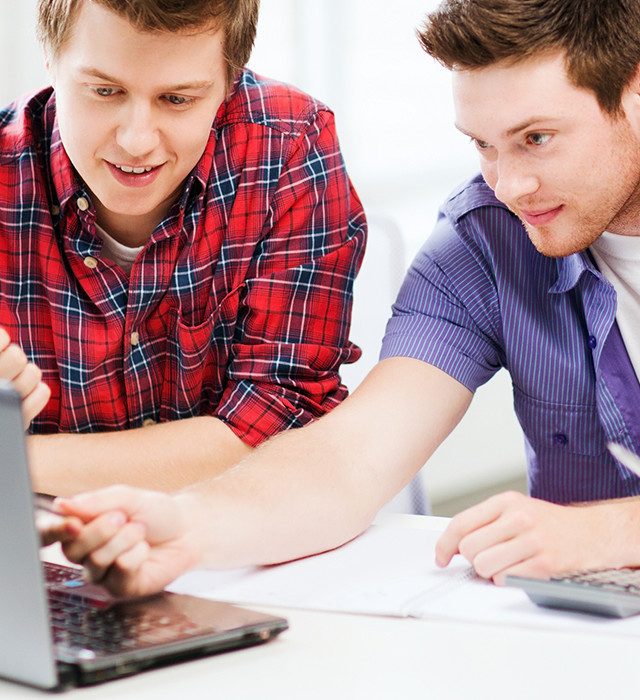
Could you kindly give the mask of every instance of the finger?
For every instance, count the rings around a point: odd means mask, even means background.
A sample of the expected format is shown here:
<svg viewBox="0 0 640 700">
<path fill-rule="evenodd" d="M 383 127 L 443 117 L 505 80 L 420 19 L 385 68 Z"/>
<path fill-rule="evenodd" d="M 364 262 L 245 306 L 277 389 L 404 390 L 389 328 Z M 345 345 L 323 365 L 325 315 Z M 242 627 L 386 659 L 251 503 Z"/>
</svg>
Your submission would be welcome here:
<svg viewBox="0 0 640 700">
<path fill-rule="evenodd" d="M 539 557 L 532 557 L 502 570 L 493 575 L 493 581 L 498 585 L 504 585 L 507 576 L 513 576 L 548 580 L 553 572 L 549 571 L 543 564 Z"/>
<path fill-rule="evenodd" d="M 460 552 L 460 543 L 462 539 L 467 537 L 472 533 L 498 520 L 507 509 L 514 508 L 517 512 L 519 503 L 523 500 L 530 500 L 521 493 L 511 492 L 505 492 L 491 497 L 480 503 L 457 514 L 450 523 L 436 545 L 436 563 L 440 566 L 446 566 L 454 555 Z"/>
<path fill-rule="evenodd" d="M 438 566 L 445 566 L 449 564 L 454 555 L 460 553 L 460 544 L 469 534 L 493 521 L 498 515 L 493 508 L 488 508 L 485 501 L 458 514 L 453 518 L 436 544 L 436 562 Z"/>
<path fill-rule="evenodd" d="M 181 547 L 165 549 L 159 556 L 157 551 L 146 541 L 128 551 L 118 558 L 114 564 L 109 570 L 103 582 L 110 590 L 120 595 L 148 595 L 162 590 L 172 581 L 190 569 L 193 562 L 189 556 Z"/>
<path fill-rule="evenodd" d="M 41 382 L 30 394 L 23 399 L 22 404 L 22 410 L 24 418 L 25 427 L 27 427 L 31 422 L 44 408 L 50 399 L 51 391 L 47 385 Z"/>
<path fill-rule="evenodd" d="M 137 595 L 146 594 L 150 592 L 142 586 L 138 573 L 148 560 L 151 549 L 147 541 L 143 539 L 125 552 L 118 556 L 101 582 L 111 591 L 117 595 Z"/>
<path fill-rule="evenodd" d="M 531 519 L 521 512 L 503 512 L 498 518 L 487 524 L 479 527 L 463 537 L 459 543 L 459 551 L 468 561 L 474 561 L 478 554 L 501 543 L 505 543 L 517 537 L 527 531 L 531 526 Z"/>
<path fill-rule="evenodd" d="M 76 563 L 81 563 L 90 553 L 103 546 L 124 526 L 127 521 L 126 515 L 120 511 L 111 511 L 93 519 L 90 523 L 85 523 L 79 536 L 71 541 L 63 544 L 63 551 L 70 560 Z"/>
<path fill-rule="evenodd" d="M 504 572 L 529 560 L 537 555 L 538 550 L 531 546 L 531 540 L 526 537 L 516 537 L 507 541 L 497 543 L 489 546 L 477 554 L 470 560 L 477 573 L 485 579 L 493 579 L 500 574 L 504 576 Z"/>
<path fill-rule="evenodd" d="M 128 575 L 131 575 L 138 571 L 144 562 L 148 559 L 151 549 L 148 542 L 143 539 L 117 557 L 114 563 L 118 570 L 128 572 Z"/>
<path fill-rule="evenodd" d="M 6 379 L 12 380 L 22 372 L 28 363 L 26 356 L 17 344 L 9 344 L 0 354 L 0 376 Z"/>
<path fill-rule="evenodd" d="M 82 562 L 83 566 L 92 580 L 98 582 L 103 580 L 108 570 L 119 557 L 144 540 L 146 530 L 141 524 L 128 522 L 120 530 L 102 546 L 92 551 Z"/>
<path fill-rule="evenodd" d="M 0 353 L 11 343 L 10 336 L 4 328 L 0 327 Z"/>
<path fill-rule="evenodd" d="M 66 513 L 75 515 L 86 521 L 92 520 L 100 515 L 110 511 L 120 511 L 129 516 L 138 509 L 142 492 L 138 489 L 117 485 L 95 491 L 84 493 L 68 498 L 58 498 L 55 502 L 56 506 Z"/>
<path fill-rule="evenodd" d="M 36 527 L 40 536 L 41 542 L 41 546 L 48 546 L 55 542 L 59 542 L 63 543 L 68 542 L 78 537 L 82 530 L 83 523 L 76 518 L 62 518 L 48 514 L 45 514 L 36 516 Z"/>
<path fill-rule="evenodd" d="M 24 398 L 36 389 L 42 378 L 42 373 L 39 367 L 33 363 L 28 362 L 19 374 L 16 375 L 12 380 L 13 385 L 17 392 Z"/>
<path fill-rule="evenodd" d="M 86 521 L 107 510 L 119 510 L 125 513 L 129 520 L 143 522 L 147 529 L 147 537 L 151 544 L 157 544 L 172 539 L 181 533 L 183 526 L 183 517 L 175 499 L 167 494 L 124 486 L 113 486 L 102 490 L 76 496 L 69 499 L 60 499 L 55 501 L 66 513 L 74 514 Z"/>
</svg>

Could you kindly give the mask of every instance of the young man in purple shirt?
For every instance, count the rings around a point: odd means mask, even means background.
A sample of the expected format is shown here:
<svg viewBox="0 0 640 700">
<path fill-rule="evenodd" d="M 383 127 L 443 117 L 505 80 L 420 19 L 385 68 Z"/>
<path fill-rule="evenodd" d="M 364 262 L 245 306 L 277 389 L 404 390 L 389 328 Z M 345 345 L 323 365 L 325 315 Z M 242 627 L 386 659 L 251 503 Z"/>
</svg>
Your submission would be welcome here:
<svg viewBox="0 0 640 700">
<path fill-rule="evenodd" d="M 609 439 L 639 451 L 640 287 L 636 260 L 640 260 L 640 5 L 619 0 L 548 0 L 534 4 L 511 0 L 446 0 L 427 20 L 420 37 L 427 52 L 452 70 L 457 127 L 471 138 L 479 153 L 482 175 L 463 185 L 444 206 L 436 229 L 410 269 L 384 340 L 381 361 L 352 396 L 327 416 L 305 428 L 277 437 L 222 477 L 170 496 L 121 487 L 61 502 L 68 513 L 65 552 L 117 591 L 140 593 L 159 588 L 190 567 L 224 567 L 277 562 L 338 546 L 364 529 L 382 505 L 411 479 L 465 412 L 476 388 L 504 366 L 512 375 L 517 413 L 525 434 L 530 471 L 531 496 L 513 493 L 497 495 L 455 517 L 439 541 L 436 557 L 443 567 L 460 551 L 481 575 L 500 583 L 506 575 L 546 576 L 571 569 L 640 564 L 640 481 L 605 451 Z"/>
</svg>

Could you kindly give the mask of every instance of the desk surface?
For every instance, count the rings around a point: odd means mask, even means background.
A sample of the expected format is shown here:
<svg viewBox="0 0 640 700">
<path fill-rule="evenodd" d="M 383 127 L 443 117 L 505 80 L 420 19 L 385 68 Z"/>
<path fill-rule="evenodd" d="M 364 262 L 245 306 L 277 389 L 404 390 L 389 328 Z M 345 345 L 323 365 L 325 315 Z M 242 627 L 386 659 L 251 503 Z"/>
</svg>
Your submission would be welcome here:
<svg viewBox="0 0 640 700">
<path fill-rule="evenodd" d="M 202 700 L 217 697 L 227 700 L 255 698 L 294 700 L 370 698 L 510 698 L 604 698 L 616 693 L 637 694 L 637 661 L 640 656 L 640 639 L 459 622 L 402 619 L 281 609 L 292 627 L 279 638 L 265 645 L 173 666 L 94 687 L 70 691 L 66 695 L 71 700 L 97 700 L 116 697 L 120 700 Z M 45 698 L 43 692 L 0 681 L 1 700 Z M 405 522 L 439 530 L 443 519 L 414 516 L 386 516 L 383 523 L 399 527 Z"/>
</svg>

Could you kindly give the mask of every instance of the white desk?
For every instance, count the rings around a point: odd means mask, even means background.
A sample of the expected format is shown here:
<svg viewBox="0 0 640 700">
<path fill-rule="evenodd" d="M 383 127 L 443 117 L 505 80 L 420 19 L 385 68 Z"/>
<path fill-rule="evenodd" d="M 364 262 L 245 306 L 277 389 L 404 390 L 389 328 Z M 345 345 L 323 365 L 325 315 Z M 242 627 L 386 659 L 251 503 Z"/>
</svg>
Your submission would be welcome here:
<svg viewBox="0 0 640 700">
<path fill-rule="evenodd" d="M 435 700 L 454 698 L 482 698 L 518 700 L 525 698 L 559 698 L 602 699 L 617 694 L 633 698 L 639 691 L 637 666 L 640 655 L 640 639 L 466 623 L 375 617 L 282 609 L 275 611 L 288 617 L 291 628 L 276 640 L 265 645 L 144 673 L 133 677 L 67 693 L 68 700 L 100 700 L 107 697 L 128 700 L 272 699 L 295 700 L 389 699 L 420 698 Z M 42 692 L 0 681 L 0 700 L 46 698 Z M 430 529 L 442 527 L 442 519 L 413 516 L 386 516 L 385 524 L 401 526 L 408 519 Z"/>
</svg>

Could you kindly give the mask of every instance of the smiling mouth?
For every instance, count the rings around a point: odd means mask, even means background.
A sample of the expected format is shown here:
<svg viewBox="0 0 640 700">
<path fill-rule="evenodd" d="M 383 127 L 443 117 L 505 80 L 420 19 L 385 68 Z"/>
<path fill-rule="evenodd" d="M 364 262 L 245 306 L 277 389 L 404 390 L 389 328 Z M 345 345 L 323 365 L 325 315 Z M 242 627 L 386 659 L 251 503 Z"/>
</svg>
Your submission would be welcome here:
<svg viewBox="0 0 640 700">
<path fill-rule="evenodd" d="M 560 206 L 545 210 L 541 210 L 536 212 L 520 210 L 520 216 L 529 224 L 533 226 L 540 226 L 551 222 L 561 211 L 563 207 L 561 204 Z"/>
<path fill-rule="evenodd" d="M 154 166 L 143 166 L 135 167 L 131 166 L 121 165 L 114 164 L 114 167 L 123 172 L 129 174 L 141 174 L 148 173 L 156 167 Z"/>
</svg>

